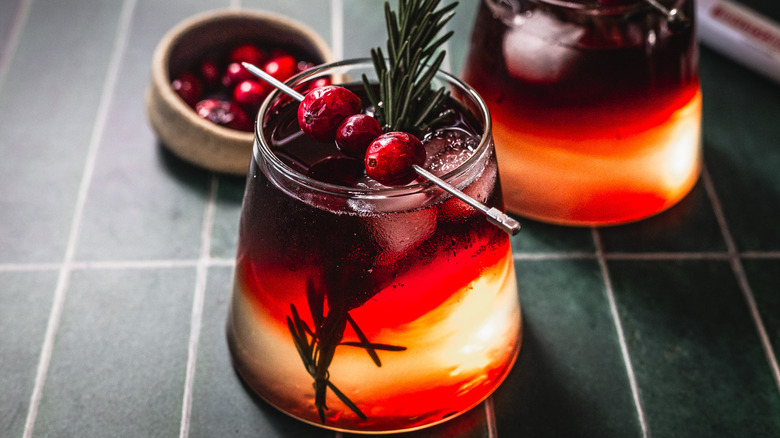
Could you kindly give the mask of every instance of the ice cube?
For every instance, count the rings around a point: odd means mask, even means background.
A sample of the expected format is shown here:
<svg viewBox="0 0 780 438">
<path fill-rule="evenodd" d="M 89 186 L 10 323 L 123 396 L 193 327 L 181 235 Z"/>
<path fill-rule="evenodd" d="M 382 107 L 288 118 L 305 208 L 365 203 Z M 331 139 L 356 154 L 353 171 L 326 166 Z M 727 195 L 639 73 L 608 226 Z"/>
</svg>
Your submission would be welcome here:
<svg viewBox="0 0 780 438">
<path fill-rule="evenodd" d="M 410 193 L 408 194 L 392 196 L 388 195 L 382 199 L 364 198 L 357 197 L 348 199 L 347 202 L 349 209 L 360 214 L 367 213 L 400 213 L 418 209 L 424 206 L 425 204 L 432 195 L 428 193 Z M 390 188 L 365 175 L 361 175 L 354 184 L 354 187 L 361 190 L 368 190 L 375 191 Z M 417 184 L 417 180 L 409 184 Z"/>
<path fill-rule="evenodd" d="M 347 201 L 350 209 L 363 215 L 364 226 L 377 244 L 381 250 L 376 262 L 378 264 L 386 264 L 393 263 L 409 251 L 417 247 L 434 233 L 437 221 L 436 208 L 424 208 L 432 195 L 428 193 L 412 193 L 399 196 L 390 196 L 380 199 L 351 199 Z M 382 189 L 387 187 L 364 175 L 355 185 L 357 188 L 373 190 Z"/>
<path fill-rule="evenodd" d="M 513 76 L 522 80 L 543 84 L 550 84 L 560 80 L 566 76 L 572 65 L 580 55 L 575 46 L 584 33 L 584 29 L 576 24 L 562 22 L 548 11 L 538 9 L 529 14 L 517 16 L 517 21 L 506 34 L 503 44 L 503 51 L 508 71 Z"/>
<path fill-rule="evenodd" d="M 365 223 L 370 233 L 381 249 L 380 253 L 377 259 L 377 263 L 382 264 L 392 263 L 399 259 L 428 239 L 435 232 L 437 221 L 436 208 L 427 208 L 420 210 L 403 213 L 399 213 L 367 217 Z"/>
<path fill-rule="evenodd" d="M 424 167 L 437 176 L 441 176 L 455 169 L 465 162 L 473 153 L 479 144 L 480 138 L 460 128 L 444 128 L 436 131 L 426 137 L 424 145 L 426 148 L 426 160 Z"/>
<path fill-rule="evenodd" d="M 495 161 L 490 161 L 485 167 L 477 178 L 466 187 L 462 189 L 465 194 L 484 204 L 491 196 L 497 181 L 497 166 Z M 456 197 L 453 197 L 439 205 L 438 217 L 442 220 L 447 221 L 461 221 L 477 211 L 473 207 Z"/>
</svg>

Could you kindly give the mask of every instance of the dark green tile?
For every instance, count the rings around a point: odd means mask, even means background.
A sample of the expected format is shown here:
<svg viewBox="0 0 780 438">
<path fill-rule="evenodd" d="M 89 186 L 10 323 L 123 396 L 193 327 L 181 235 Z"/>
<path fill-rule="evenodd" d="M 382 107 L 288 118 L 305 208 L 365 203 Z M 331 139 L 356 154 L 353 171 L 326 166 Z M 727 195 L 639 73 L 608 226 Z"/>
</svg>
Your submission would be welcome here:
<svg viewBox="0 0 780 438">
<path fill-rule="evenodd" d="M 745 273 L 753 294 L 768 337 L 772 345 L 775 358 L 780 358 L 780 259 L 743 259 L 743 265 Z"/>
<path fill-rule="evenodd" d="M 657 215 L 635 223 L 619 226 L 601 228 L 599 231 L 605 252 L 724 252 L 726 248 L 720 228 L 701 180 L 687 196 L 670 209 Z"/>
<path fill-rule="evenodd" d="M 16 272 L 0 272 L 0 389 L 0 436 L 21 436 L 28 412 L 30 397 L 33 391 L 38 362 L 56 285 L 58 270 L 46 271 Z"/>
<path fill-rule="evenodd" d="M 232 268 L 211 268 L 209 272 L 208 284 L 202 320 L 193 392 L 193 400 L 190 421 L 190 437 L 222 437 L 226 436 L 239 437 L 325 437 L 332 435 L 328 432 L 315 428 L 286 416 L 257 397 L 242 382 L 232 367 L 226 340 L 225 330 L 232 283 Z"/>
<path fill-rule="evenodd" d="M 627 376 L 598 265 L 595 260 L 565 260 L 561 261 L 522 261 L 516 263 L 524 322 L 524 337 L 519 359 L 509 377 L 494 395 L 498 436 L 562 437 L 567 436 L 622 437 L 640 437 L 641 432 Z"/>
<path fill-rule="evenodd" d="M 2 216 L 0 262 L 60 262 L 64 253 L 82 172 L 111 51 L 121 3 L 96 0 L 66 0 L 54 2 L 32 2 L 20 39 L 0 92 L 0 157 L 0 186 L 6 188 L 0 196 L 0 209 Z"/>
<path fill-rule="evenodd" d="M 521 231 L 511 239 L 514 254 L 535 253 L 594 253 L 595 249 L 591 230 L 587 228 L 575 227 L 566 227 L 547 224 L 516 216 L 514 217 L 521 223 Z"/>
<path fill-rule="evenodd" d="M 241 8 L 253 10 L 260 10 L 285 16 L 304 24 L 321 36 L 326 43 L 332 47 L 331 28 L 331 10 L 330 6 L 332 2 L 328 1 L 316 1 L 306 2 L 304 7 L 302 7 L 303 2 L 295 1 L 263 0 L 240 0 Z"/>
<path fill-rule="evenodd" d="M 780 22 L 780 4 L 773 0 L 736 0 L 736 3 L 740 4 L 757 12 L 776 22 Z"/>
<path fill-rule="evenodd" d="M 777 170 L 780 166 L 780 123 L 777 123 L 780 112 L 780 85 L 751 72 L 704 47 L 701 52 L 702 74 L 705 160 L 732 233 L 740 250 L 780 250 L 780 232 L 776 225 L 780 220 L 780 174 Z"/>
<path fill-rule="evenodd" d="M 180 21 L 196 13 L 226 5 L 226 1 L 216 0 L 209 1 L 199 0 L 179 1 L 174 3 L 141 0 L 136 5 L 111 104 L 107 115 L 85 211 L 77 257 L 81 260 L 130 259 L 162 259 L 197 258 L 200 251 L 200 233 L 211 174 L 175 158 L 159 145 L 147 120 L 144 99 L 153 51 L 163 35 Z"/>
<path fill-rule="evenodd" d="M 98 270 L 73 272 L 53 350 L 51 362 L 35 426 L 35 436 L 121 437 L 169 437 L 178 435 L 187 358 L 195 269 L 135 269 L 131 270 Z"/>
<path fill-rule="evenodd" d="M 23 2 L 20 0 L 7 0 L 0 3 L 0 70 L 3 66 L 2 61 L 9 61 L 11 46 L 10 48 L 12 30 L 17 23 L 16 22 L 17 15 Z"/>
<path fill-rule="evenodd" d="M 448 43 L 449 48 L 448 53 L 451 69 L 450 70 L 454 75 L 459 75 L 462 70 L 469 47 L 471 37 L 471 33 L 476 17 L 477 7 L 482 0 L 458 0 L 459 4 L 455 10 L 455 15 L 448 25 L 448 29 L 452 30 L 455 32 Z"/>
<path fill-rule="evenodd" d="M 362 0 L 344 0 L 343 4 L 344 14 L 344 47 L 343 51 L 345 59 L 354 58 L 365 58 L 370 56 L 370 49 L 377 47 L 382 47 L 383 52 L 386 52 L 386 31 L 383 6 L 384 2 L 373 0 L 368 1 Z M 397 2 L 391 2 L 391 8 L 397 9 Z"/>
<path fill-rule="evenodd" d="M 347 0 L 343 2 L 344 8 L 344 58 L 361 58 L 370 56 L 370 48 L 381 47 L 385 52 L 386 44 L 386 31 L 384 13 L 384 1 L 372 0 Z M 449 68 L 444 69 L 457 75 L 460 71 L 465 58 L 478 0 L 460 0 L 459 5 L 455 10 L 455 16 L 447 26 L 447 30 L 454 30 L 455 33 L 448 42 L 448 58 Z M 391 0 L 390 4 L 393 9 L 397 10 L 397 1 Z M 441 1 L 441 6 L 449 4 L 452 0 Z"/>
<path fill-rule="evenodd" d="M 609 265 L 619 311 L 631 357 L 649 430 L 651 436 L 720 436 L 737 437 L 780 436 L 780 394 L 769 369 L 754 326 L 728 261 L 687 260 L 683 261 L 610 261 Z"/>
<path fill-rule="evenodd" d="M 214 222 L 212 235 L 211 254 L 213 257 L 225 259 L 233 259 L 236 254 L 236 249 L 241 208 L 246 179 L 242 178 L 222 177 L 219 180 L 219 184 L 216 201 Z"/>
</svg>

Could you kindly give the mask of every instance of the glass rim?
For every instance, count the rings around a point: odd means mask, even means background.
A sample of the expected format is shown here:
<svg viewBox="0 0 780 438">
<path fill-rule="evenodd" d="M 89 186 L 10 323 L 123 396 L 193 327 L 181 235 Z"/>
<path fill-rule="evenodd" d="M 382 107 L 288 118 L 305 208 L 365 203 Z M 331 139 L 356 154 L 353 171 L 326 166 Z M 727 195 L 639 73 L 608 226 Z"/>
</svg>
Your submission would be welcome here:
<svg viewBox="0 0 780 438">
<path fill-rule="evenodd" d="M 415 194 L 438 188 L 432 181 L 425 181 L 398 187 L 367 188 L 351 187 L 324 182 L 310 177 L 294 169 L 285 163 L 272 152 L 262 132 L 263 118 L 272 104 L 285 94 L 280 90 L 274 89 L 263 102 L 257 114 L 255 121 L 253 152 L 253 159 L 259 162 L 262 158 L 285 176 L 306 187 L 329 195 L 365 198 L 386 198 Z M 483 125 L 479 143 L 472 153 L 461 165 L 439 177 L 444 180 L 450 182 L 472 170 L 491 143 L 492 135 L 492 122 L 486 102 L 473 88 L 452 74 L 443 70 L 438 70 L 435 77 L 442 78 L 448 83 L 457 87 L 477 105 L 480 114 L 475 114 Z M 288 79 L 285 84 L 291 87 L 326 70 L 337 69 L 341 67 L 364 65 L 373 67 L 372 58 L 354 58 L 314 66 Z"/>
<path fill-rule="evenodd" d="M 625 4 L 605 5 L 600 4 L 596 1 L 584 2 L 573 0 L 530 0 L 531 3 L 547 5 L 589 15 L 615 15 L 645 9 L 652 9 L 646 1 L 642 0 L 634 0 Z M 513 13 L 512 2 L 497 0 L 485 0 L 493 5 L 493 9 L 511 9 Z"/>
</svg>

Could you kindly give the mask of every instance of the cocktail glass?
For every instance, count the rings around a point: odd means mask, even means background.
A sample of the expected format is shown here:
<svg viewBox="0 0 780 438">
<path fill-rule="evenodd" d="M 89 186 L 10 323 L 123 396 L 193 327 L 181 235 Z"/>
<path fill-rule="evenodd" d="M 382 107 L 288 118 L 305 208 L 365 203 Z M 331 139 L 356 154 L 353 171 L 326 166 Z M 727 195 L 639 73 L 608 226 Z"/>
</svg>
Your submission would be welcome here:
<svg viewBox="0 0 780 438">
<path fill-rule="evenodd" d="M 417 181 L 408 186 L 391 188 L 364 180 L 348 185 L 327 183 L 305 174 L 317 157 L 306 157 L 318 147 L 299 130 L 294 114 L 298 103 L 276 91 L 268 98 L 259 112 L 254 149 L 242 209 L 234 285 L 227 330 L 233 364 L 241 377 L 260 397 L 287 414 L 320 427 L 352 432 L 383 433 L 418 429 L 451 419 L 480 403 L 502 382 L 516 359 L 521 344 L 521 315 L 509 236 L 472 208 L 429 182 Z M 459 115 L 429 146 L 448 151 L 427 166 L 438 171 L 445 180 L 487 205 L 503 208 L 488 109 L 475 91 L 447 73 L 437 72 L 434 85 L 448 88 Z M 287 84 L 302 91 L 319 81 L 338 83 L 359 92 L 361 73 L 374 77 L 370 60 L 355 60 L 318 67 L 295 77 Z M 471 128 L 478 133 L 470 143 L 449 144 L 446 139 Z"/>
<path fill-rule="evenodd" d="M 485 0 L 481 1 L 463 76 L 483 96 L 491 111 L 507 210 L 545 222 L 572 225 L 607 225 L 636 221 L 667 209 L 686 195 L 697 181 L 701 169 L 700 134 L 701 104 L 697 47 L 694 31 L 693 0 Z"/>
</svg>

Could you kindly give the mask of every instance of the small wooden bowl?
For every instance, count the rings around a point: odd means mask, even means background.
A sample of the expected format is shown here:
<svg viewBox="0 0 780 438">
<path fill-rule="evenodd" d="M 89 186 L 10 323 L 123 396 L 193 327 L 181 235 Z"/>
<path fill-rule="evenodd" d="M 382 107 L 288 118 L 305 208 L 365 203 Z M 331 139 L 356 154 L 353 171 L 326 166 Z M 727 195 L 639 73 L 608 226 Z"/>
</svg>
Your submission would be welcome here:
<svg viewBox="0 0 780 438">
<path fill-rule="evenodd" d="M 202 118 L 178 96 L 171 86 L 172 74 L 177 74 L 194 65 L 206 54 L 223 50 L 224 54 L 237 44 L 250 41 L 267 48 L 281 47 L 292 53 L 297 53 L 316 64 L 333 61 L 332 52 L 321 36 L 306 26 L 289 18 L 265 12 L 241 10 L 237 11 L 212 11 L 194 16 L 182 22 L 170 30 L 158 44 L 153 55 L 150 84 L 146 94 L 146 110 L 152 127 L 161 143 L 176 155 L 194 164 L 216 172 L 245 176 L 252 156 L 253 133 L 235 130 L 217 125 Z M 256 114 L 249 114 L 250 118 L 255 119 Z"/>
</svg>

